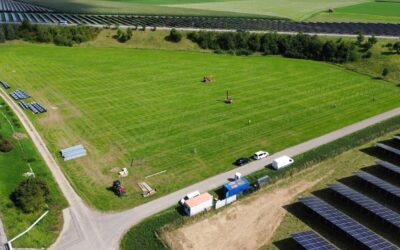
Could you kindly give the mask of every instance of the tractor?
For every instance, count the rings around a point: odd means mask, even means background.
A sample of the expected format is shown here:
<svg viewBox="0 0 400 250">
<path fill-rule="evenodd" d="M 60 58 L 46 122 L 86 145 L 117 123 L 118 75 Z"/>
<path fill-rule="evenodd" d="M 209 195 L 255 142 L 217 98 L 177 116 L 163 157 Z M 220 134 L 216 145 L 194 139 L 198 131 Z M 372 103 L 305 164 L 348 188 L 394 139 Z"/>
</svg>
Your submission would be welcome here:
<svg viewBox="0 0 400 250">
<path fill-rule="evenodd" d="M 125 194 L 125 190 L 123 186 L 121 185 L 121 181 L 119 180 L 115 180 L 112 187 L 115 194 L 119 196 L 123 196 Z"/>
</svg>

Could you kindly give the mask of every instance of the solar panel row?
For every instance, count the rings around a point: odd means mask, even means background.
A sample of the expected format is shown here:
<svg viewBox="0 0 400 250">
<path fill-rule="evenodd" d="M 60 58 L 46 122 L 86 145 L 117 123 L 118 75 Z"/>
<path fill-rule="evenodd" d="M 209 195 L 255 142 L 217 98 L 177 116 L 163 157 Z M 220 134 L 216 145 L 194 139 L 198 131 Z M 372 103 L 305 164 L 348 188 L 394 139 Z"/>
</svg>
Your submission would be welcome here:
<svg viewBox="0 0 400 250">
<path fill-rule="evenodd" d="M 336 227 L 359 243 L 367 248 L 375 250 L 384 250 L 399 249 L 381 237 L 360 224 L 356 221 L 341 212 L 325 202 L 320 199 L 316 197 L 306 197 L 304 198 L 300 198 L 299 201 L 313 211 Z"/>
<path fill-rule="evenodd" d="M 376 143 L 375 146 L 382 149 L 386 150 L 395 154 L 400 155 L 400 150 L 394 147 L 387 145 L 383 143 Z"/>
<path fill-rule="evenodd" d="M 363 171 L 359 171 L 355 173 L 356 176 L 373 185 L 390 194 L 398 198 L 400 198 L 400 188 L 385 181 L 375 176 Z"/>
<path fill-rule="evenodd" d="M 291 234 L 291 236 L 295 241 L 305 249 L 308 250 L 335 250 L 336 248 L 328 242 L 312 231 L 308 231 L 304 232 L 295 233 Z"/>
<path fill-rule="evenodd" d="M 377 165 L 379 165 L 395 173 L 400 174 L 400 167 L 391 163 L 385 161 L 379 160 L 378 162 L 377 160 Z"/>
<path fill-rule="evenodd" d="M 379 203 L 360 193 L 345 185 L 341 183 L 330 184 L 329 187 L 330 189 L 350 200 L 361 207 L 367 210 L 378 217 L 392 225 L 396 228 L 400 230 L 400 215 L 397 213 L 387 208 Z"/>
</svg>

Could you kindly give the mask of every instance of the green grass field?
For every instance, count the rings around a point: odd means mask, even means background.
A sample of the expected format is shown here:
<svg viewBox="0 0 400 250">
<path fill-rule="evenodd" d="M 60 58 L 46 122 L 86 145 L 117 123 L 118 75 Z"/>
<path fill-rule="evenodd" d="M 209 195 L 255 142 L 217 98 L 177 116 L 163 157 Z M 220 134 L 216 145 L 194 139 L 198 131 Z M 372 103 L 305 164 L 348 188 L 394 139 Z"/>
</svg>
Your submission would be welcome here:
<svg viewBox="0 0 400 250">
<path fill-rule="evenodd" d="M 370 1 L 372 0 L 337 0 L 333 1 L 323 0 L 115 0 L 117 1 L 107 0 L 27 0 L 25 1 L 62 11 L 73 12 L 98 13 L 126 13 L 149 14 L 180 15 L 200 15 L 223 16 L 262 16 L 267 17 L 271 16 L 298 20 L 302 20 L 317 12 L 326 11 L 330 8 L 336 8 Z"/>
<path fill-rule="evenodd" d="M 66 203 L 61 194 L 51 174 L 33 146 L 31 141 L 18 121 L 7 106 L 1 100 L 0 115 L 0 134 L 5 138 L 10 138 L 14 145 L 14 149 L 8 153 L 4 153 L 0 152 L 0 216 L 5 228 L 6 234 L 9 240 L 19 234 L 33 223 L 43 212 L 42 210 L 32 214 L 25 214 L 21 212 L 15 207 L 9 197 L 18 185 L 20 181 L 24 180 L 23 174 L 30 170 L 25 159 L 31 159 L 31 167 L 36 175 L 45 178 L 51 190 L 50 197 L 51 201 L 49 205 L 50 213 L 31 231 L 17 240 L 13 244 L 14 247 L 24 247 L 41 248 L 50 246 L 51 243 L 55 241 L 63 224 L 62 220 L 61 209 L 65 207 Z M 18 140 L 14 137 L 16 133 L 21 133 L 26 137 Z"/>
<path fill-rule="evenodd" d="M 334 13 L 322 12 L 317 14 L 311 17 L 308 21 L 337 21 L 370 22 L 400 22 L 400 2 L 392 1 L 385 2 L 373 2 L 363 3 L 345 7 L 335 9 Z"/>
<path fill-rule="evenodd" d="M 149 198 L 142 198 L 136 184 L 144 180 L 158 190 L 156 197 L 232 168 L 231 162 L 241 156 L 247 156 L 260 149 L 274 152 L 400 105 L 400 89 L 391 83 L 377 80 L 324 63 L 275 57 L 240 57 L 207 53 L 111 48 L 66 48 L 42 45 L 4 45 L 0 53 L 0 72 L 2 78 L 14 86 L 23 88 L 48 108 L 49 112 L 44 115 L 32 117 L 56 157 L 60 148 L 82 143 L 89 150 L 89 156 L 78 160 L 60 164 L 82 197 L 92 205 L 103 210 L 122 209 L 146 202 Z M 128 191 L 127 198 L 117 199 L 107 188 L 117 176 L 115 170 L 127 166 L 131 175 L 123 181 Z M 216 77 L 215 83 L 204 85 L 199 80 L 208 73 Z M 234 105 L 223 104 L 226 90 L 230 90 L 234 100 Z M 168 172 L 148 179 L 144 177 L 164 170 Z"/>
</svg>

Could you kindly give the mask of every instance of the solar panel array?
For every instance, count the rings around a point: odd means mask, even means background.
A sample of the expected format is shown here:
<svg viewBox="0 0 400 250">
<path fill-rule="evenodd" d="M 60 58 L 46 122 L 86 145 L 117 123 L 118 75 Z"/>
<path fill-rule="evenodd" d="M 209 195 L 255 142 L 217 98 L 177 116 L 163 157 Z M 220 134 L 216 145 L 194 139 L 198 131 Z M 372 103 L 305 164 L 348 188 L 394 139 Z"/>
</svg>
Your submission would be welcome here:
<svg viewBox="0 0 400 250">
<path fill-rule="evenodd" d="M 360 224 L 356 221 L 351 218 L 333 207 L 320 199 L 316 197 L 311 196 L 311 197 L 300 198 L 299 201 L 310 209 L 329 222 L 338 228 L 343 232 L 361 244 L 370 249 L 379 250 L 384 250 L 399 249 L 381 237 Z"/>
<path fill-rule="evenodd" d="M 384 161 L 381 160 L 377 161 L 377 164 L 395 173 L 400 174 L 400 167 L 391 163 Z"/>
<path fill-rule="evenodd" d="M 114 25 L 140 27 L 148 27 L 185 28 L 208 29 L 243 30 L 295 32 L 335 34 L 353 34 L 360 32 L 366 35 L 400 36 L 400 24 L 390 23 L 341 23 L 295 22 L 291 21 L 256 18 L 212 17 L 193 17 L 187 16 L 183 17 L 175 16 L 148 16 L 126 15 L 101 15 L 71 14 L 44 12 L 40 13 L 28 12 L 22 12 L 17 14 L 5 12 L 0 15 L 0 22 L 7 23 L 21 22 L 22 20 L 27 19 L 33 23 L 57 24 L 64 21 L 70 24 L 99 25 L 103 26 Z"/>
<path fill-rule="evenodd" d="M 295 233 L 291 234 L 292 239 L 294 240 L 305 249 L 308 250 L 335 250 L 336 248 L 328 242 L 312 231 L 305 231 L 307 232 L 303 232 Z"/>
<path fill-rule="evenodd" d="M 0 0 L 0 11 L 9 12 L 48 12 L 51 10 L 39 6 L 21 2 L 10 0 Z"/>
<path fill-rule="evenodd" d="M 398 229 L 400 229 L 400 215 L 397 213 L 389 209 L 377 202 L 360 193 L 341 183 L 330 184 L 329 188 L 339 194 L 350 200 L 361 207 L 367 210 L 378 217 L 392 225 Z"/>
<path fill-rule="evenodd" d="M 359 171 L 355 173 L 356 176 L 373 185 L 398 198 L 400 198 L 400 188 L 385 181 L 375 176 L 363 171 Z"/>
</svg>

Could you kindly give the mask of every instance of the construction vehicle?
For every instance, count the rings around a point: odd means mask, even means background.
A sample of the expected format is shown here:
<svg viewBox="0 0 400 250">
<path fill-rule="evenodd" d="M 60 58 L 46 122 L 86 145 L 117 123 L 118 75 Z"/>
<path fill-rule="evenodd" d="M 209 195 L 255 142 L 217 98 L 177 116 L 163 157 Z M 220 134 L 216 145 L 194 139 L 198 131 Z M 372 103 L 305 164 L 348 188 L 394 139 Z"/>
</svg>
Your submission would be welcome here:
<svg viewBox="0 0 400 250">
<path fill-rule="evenodd" d="M 120 180 L 115 180 L 113 183 L 113 187 L 112 187 L 115 194 L 119 196 L 123 196 L 125 194 L 125 190 L 123 186 L 122 185 Z"/>
</svg>

